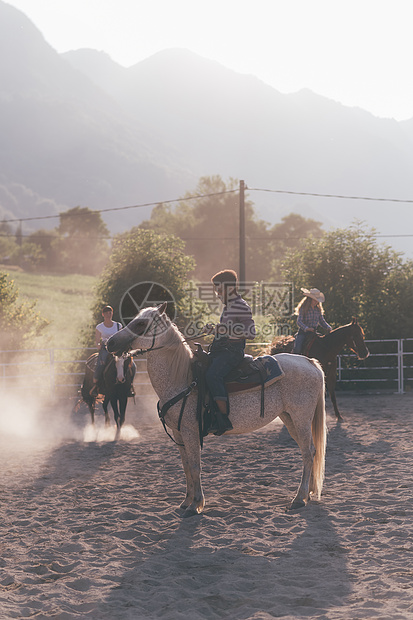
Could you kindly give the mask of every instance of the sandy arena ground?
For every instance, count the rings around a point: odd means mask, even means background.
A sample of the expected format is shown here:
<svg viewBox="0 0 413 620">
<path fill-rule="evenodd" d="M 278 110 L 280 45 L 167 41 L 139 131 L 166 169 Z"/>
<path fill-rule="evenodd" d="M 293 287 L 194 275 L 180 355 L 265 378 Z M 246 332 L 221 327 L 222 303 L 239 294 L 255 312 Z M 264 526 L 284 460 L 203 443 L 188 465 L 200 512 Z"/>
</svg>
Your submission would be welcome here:
<svg viewBox="0 0 413 620">
<path fill-rule="evenodd" d="M 177 448 L 165 434 L 156 416 L 155 401 L 128 405 L 127 424 L 119 441 L 114 441 L 114 431 L 104 431 L 100 416 L 97 431 L 89 427 L 87 415 L 35 408 L 29 399 L 4 403 L 0 416 L 1 469 L 0 524 L 0 618 L 128 620 L 153 619 L 212 619 L 257 620 L 305 618 L 348 620 L 413 618 L 412 496 L 413 482 L 413 393 L 357 396 L 338 393 L 338 399 L 345 422 L 337 426 L 327 402 L 329 432 L 324 490 L 321 503 L 312 502 L 302 511 L 291 513 L 284 511 L 298 484 L 302 469 L 298 448 L 278 421 L 253 434 L 235 437 L 207 437 L 203 452 L 203 484 L 207 503 L 204 515 L 183 520 L 178 506 L 184 496 L 184 479 Z"/>
</svg>

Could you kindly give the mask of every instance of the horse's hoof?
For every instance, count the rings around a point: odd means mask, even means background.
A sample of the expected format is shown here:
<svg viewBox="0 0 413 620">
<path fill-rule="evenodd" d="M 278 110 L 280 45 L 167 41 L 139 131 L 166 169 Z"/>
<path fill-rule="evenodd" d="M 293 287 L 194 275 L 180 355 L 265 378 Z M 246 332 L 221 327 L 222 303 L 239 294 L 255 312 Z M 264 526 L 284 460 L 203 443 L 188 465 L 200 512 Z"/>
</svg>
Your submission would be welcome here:
<svg viewBox="0 0 413 620">
<path fill-rule="evenodd" d="M 187 518 L 195 516 L 201 513 L 198 512 L 198 511 L 192 508 L 187 508 L 182 516 L 183 518 Z"/>
<path fill-rule="evenodd" d="M 306 503 L 302 500 L 294 500 L 287 508 L 286 510 L 289 511 L 295 510 L 299 510 L 305 507 L 306 507 Z"/>
</svg>

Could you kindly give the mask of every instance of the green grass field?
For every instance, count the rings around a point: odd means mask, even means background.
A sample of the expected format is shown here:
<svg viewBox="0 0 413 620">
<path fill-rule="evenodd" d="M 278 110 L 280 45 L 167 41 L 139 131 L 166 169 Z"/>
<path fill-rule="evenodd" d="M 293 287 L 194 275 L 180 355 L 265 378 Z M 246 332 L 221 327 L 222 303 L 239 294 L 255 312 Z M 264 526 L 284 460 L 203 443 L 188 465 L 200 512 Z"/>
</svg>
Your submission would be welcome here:
<svg viewBox="0 0 413 620">
<path fill-rule="evenodd" d="M 77 347 L 80 343 L 80 334 L 82 329 L 89 328 L 94 335 L 95 327 L 92 321 L 91 307 L 93 300 L 93 290 L 98 278 L 88 276 L 71 274 L 67 275 L 49 275 L 35 274 L 19 271 L 7 271 L 6 267 L 4 270 L 14 282 L 19 292 L 19 300 L 25 300 L 36 301 L 36 309 L 40 315 L 49 321 L 49 325 L 43 330 L 42 334 L 34 339 L 29 346 L 33 348 L 60 348 Z"/>
</svg>

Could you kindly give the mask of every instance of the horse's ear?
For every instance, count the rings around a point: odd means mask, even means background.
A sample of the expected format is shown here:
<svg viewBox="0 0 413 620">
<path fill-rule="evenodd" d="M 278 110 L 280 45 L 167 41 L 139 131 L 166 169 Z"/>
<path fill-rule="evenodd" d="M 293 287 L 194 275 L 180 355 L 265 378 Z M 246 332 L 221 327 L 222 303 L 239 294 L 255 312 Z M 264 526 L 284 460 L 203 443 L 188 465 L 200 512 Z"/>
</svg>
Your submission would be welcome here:
<svg viewBox="0 0 413 620">
<path fill-rule="evenodd" d="M 352 317 L 352 324 L 356 324 L 358 323 L 357 318 L 358 317 Z"/>
<path fill-rule="evenodd" d="M 158 306 L 158 310 L 159 314 L 164 314 L 166 310 L 167 306 L 167 302 L 165 302 Z"/>
</svg>

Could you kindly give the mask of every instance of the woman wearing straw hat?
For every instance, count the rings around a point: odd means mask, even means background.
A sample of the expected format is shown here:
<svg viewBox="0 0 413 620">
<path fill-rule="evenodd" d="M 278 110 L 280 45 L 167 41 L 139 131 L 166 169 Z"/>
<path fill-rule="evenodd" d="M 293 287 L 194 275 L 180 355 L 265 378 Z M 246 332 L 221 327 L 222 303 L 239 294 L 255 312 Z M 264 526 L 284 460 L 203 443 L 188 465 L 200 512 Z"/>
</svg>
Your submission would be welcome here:
<svg viewBox="0 0 413 620">
<path fill-rule="evenodd" d="M 301 355 L 307 332 L 315 332 L 319 325 L 329 332 L 332 330 L 331 326 L 327 323 L 324 317 L 324 310 L 322 304 L 325 300 L 325 296 L 316 287 L 309 290 L 305 288 L 300 288 L 304 296 L 295 309 L 295 315 L 297 315 L 297 324 L 299 329 L 295 337 L 293 352 Z"/>
</svg>

